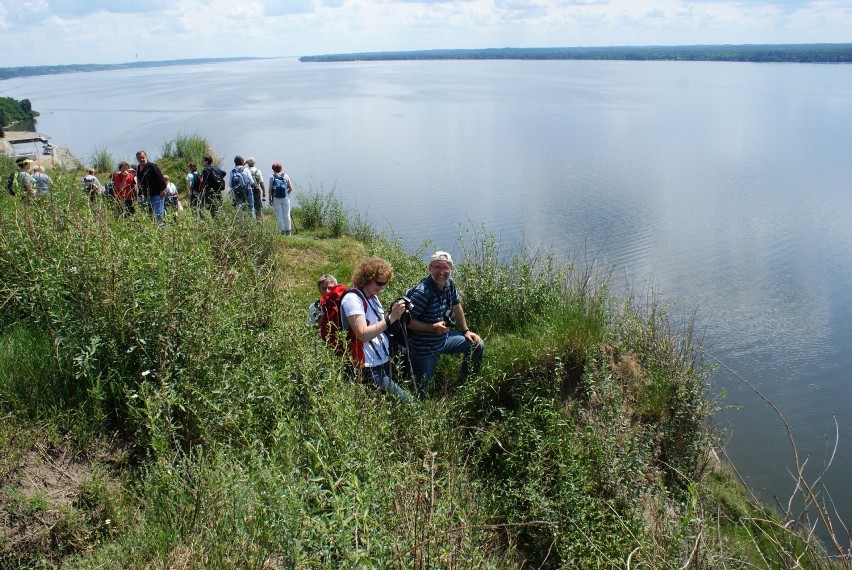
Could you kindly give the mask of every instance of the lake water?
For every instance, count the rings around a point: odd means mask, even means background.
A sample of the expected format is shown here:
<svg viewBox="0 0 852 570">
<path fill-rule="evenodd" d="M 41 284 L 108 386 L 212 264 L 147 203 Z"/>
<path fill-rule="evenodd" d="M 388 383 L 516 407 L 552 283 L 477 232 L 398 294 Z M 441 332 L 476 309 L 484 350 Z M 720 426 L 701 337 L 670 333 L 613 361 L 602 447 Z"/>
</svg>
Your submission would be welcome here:
<svg viewBox="0 0 852 570">
<path fill-rule="evenodd" d="M 438 247 L 456 251 L 457 227 L 484 224 L 508 244 L 547 244 L 566 258 L 614 265 L 616 288 L 628 282 L 641 291 L 649 288 L 688 311 L 695 307 L 708 353 L 759 388 L 784 414 L 810 467 L 822 465 L 833 440 L 835 417 L 840 427 L 839 454 L 826 480 L 843 520 L 852 524 L 852 286 L 852 66 L 691 62 L 455 61 L 304 64 L 290 58 L 247 62 L 47 76 L 0 81 L 0 95 L 30 99 L 39 112 L 38 129 L 82 159 L 105 147 L 119 160 L 144 147 L 154 158 L 178 133 L 199 134 L 212 141 L 219 156 L 253 155 L 267 177 L 272 161 L 281 161 L 298 187 L 334 189 L 345 202 L 366 213 L 378 229 L 391 229 L 412 249 L 429 238 Z M 742 474 L 767 499 L 786 500 L 795 486 L 787 472 L 792 455 L 784 427 L 765 404 L 723 368 L 714 376 L 714 391 L 727 390 L 727 404 L 739 406 L 717 417 L 729 429 L 727 450 Z"/>
</svg>

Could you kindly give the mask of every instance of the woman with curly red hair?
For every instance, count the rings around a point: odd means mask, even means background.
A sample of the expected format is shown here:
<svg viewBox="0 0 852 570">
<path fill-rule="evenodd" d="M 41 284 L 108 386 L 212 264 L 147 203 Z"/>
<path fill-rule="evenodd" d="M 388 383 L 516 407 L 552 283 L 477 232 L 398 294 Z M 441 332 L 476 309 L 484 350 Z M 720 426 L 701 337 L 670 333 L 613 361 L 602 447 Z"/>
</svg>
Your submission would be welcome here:
<svg viewBox="0 0 852 570">
<path fill-rule="evenodd" d="M 389 262 L 381 258 L 371 257 L 360 262 L 353 275 L 351 289 L 342 297 L 341 310 L 343 328 L 349 330 L 348 337 L 349 341 L 348 350 L 351 362 L 360 373 L 363 380 L 386 392 L 405 400 L 409 399 L 408 394 L 392 380 L 392 369 L 390 361 L 390 350 L 387 332 L 391 325 L 400 319 L 406 309 L 405 301 L 399 300 L 392 305 L 390 312 L 386 313 L 381 304 L 378 295 L 393 277 L 393 270 Z"/>
</svg>

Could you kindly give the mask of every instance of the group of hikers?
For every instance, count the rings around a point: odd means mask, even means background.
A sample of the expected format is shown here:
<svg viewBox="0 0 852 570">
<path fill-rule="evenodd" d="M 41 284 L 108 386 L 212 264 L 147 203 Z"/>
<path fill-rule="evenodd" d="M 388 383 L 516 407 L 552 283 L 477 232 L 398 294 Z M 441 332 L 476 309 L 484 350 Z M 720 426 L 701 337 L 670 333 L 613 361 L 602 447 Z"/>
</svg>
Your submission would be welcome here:
<svg viewBox="0 0 852 570">
<path fill-rule="evenodd" d="M 32 166 L 32 173 L 29 172 L 34 161 L 26 157 L 19 157 L 16 161 L 18 170 L 12 172 L 6 182 L 7 189 L 10 194 L 15 195 L 17 190 L 22 191 L 25 196 L 36 196 L 40 194 L 49 194 L 49 187 L 52 181 L 46 173 L 41 165 Z"/>
<path fill-rule="evenodd" d="M 214 217 L 221 208 L 226 187 L 230 187 L 234 203 L 239 212 L 256 219 L 261 219 L 264 200 L 268 199 L 282 235 L 290 235 L 292 230 L 290 195 L 293 190 L 292 182 L 279 162 L 273 163 L 267 185 L 253 158 L 244 159 L 238 154 L 234 159 L 234 165 L 229 174 L 215 164 L 211 156 L 203 156 L 201 173 L 195 161 L 187 163 L 186 187 L 190 207 L 197 217 L 206 209 Z M 144 205 L 160 225 L 164 225 L 165 209 L 170 207 L 177 211 L 183 210 L 177 187 L 155 162 L 150 161 L 146 152 L 141 150 L 136 153 L 137 164 L 133 167 L 126 160 L 120 163 L 117 172 L 111 174 L 109 182 L 104 186 L 90 167 L 80 183 L 92 201 L 107 195 L 115 200 L 124 216 L 135 213 L 137 206 Z M 8 180 L 8 191 L 13 194 L 19 189 L 25 197 L 48 193 L 51 181 L 39 164 L 30 172 L 33 159 L 20 157 L 15 161 L 18 169 Z"/>
<path fill-rule="evenodd" d="M 395 276 L 391 264 L 382 258 L 370 257 L 360 262 L 353 273 L 350 287 L 339 284 L 333 275 L 323 275 L 317 282 L 320 298 L 308 307 L 308 324 L 319 328 L 321 336 L 338 354 L 347 356 L 348 369 L 354 377 L 403 400 L 409 400 L 410 396 L 394 379 L 394 371 L 402 370 L 413 379 L 417 399 L 425 399 L 440 355 L 445 354 L 463 354 L 459 379 L 480 371 L 484 347 L 483 340 L 469 328 L 459 293 L 451 276 L 455 266 L 449 252 L 437 250 L 431 257 L 428 267 L 429 274 L 390 305 L 389 311 L 384 310 L 378 295 Z"/>
<path fill-rule="evenodd" d="M 391 304 L 386 312 L 378 297 L 394 276 L 392 264 L 377 256 L 360 261 L 353 274 L 350 287 L 338 283 L 333 275 L 323 275 L 317 282 L 320 298 L 309 307 L 308 324 L 318 328 L 322 337 L 338 354 L 347 356 L 347 368 L 354 377 L 405 401 L 412 397 L 393 377 L 396 370 L 413 379 L 417 399 L 426 398 L 440 354 L 463 354 L 460 379 L 480 370 L 484 348 L 484 342 L 468 325 L 459 293 L 451 276 L 454 269 L 451 253 L 436 250 L 428 265 L 428 275 Z M 291 183 L 278 161 L 272 165 L 272 173 L 267 187 L 253 158 L 245 160 L 238 155 L 229 174 L 214 164 L 210 155 L 202 158 L 202 171 L 191 161 L 187 166 L 186 184 L 190 208 L 198 215 L 206 209 L 214 218 L 221 207 L 227 179 L 238 212 L 259 219 L 267 191 L 282 235 L 291 235 L 290 205 Z M 160 225 L 164 224 L 166 203 L 178 210 L 182 209 L 176 187 L 143 150 L 136 153 L 137 164 L 133 167 L 123 160 L 105 188 L 90 167 L 82 180 L 83 188 L 93 200 L 105 194 L 116 201 L 124 216 L 134 213 L 138 205 L 144 204 Z M 49 192 L 49 177 L 39 167 L 30 175 L 31 158 L 18 158 L 18 171 L 9 179 L 9 190 L 14 194 L 17 188 L 27 197 Z"/>
</svg>

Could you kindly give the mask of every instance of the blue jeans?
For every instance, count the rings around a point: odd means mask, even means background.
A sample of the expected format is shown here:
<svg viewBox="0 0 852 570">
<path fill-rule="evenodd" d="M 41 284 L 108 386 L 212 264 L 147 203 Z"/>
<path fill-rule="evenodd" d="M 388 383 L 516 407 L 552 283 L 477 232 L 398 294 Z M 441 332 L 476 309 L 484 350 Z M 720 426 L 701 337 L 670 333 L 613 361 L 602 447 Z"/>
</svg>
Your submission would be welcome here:
<svg viewBox="0 0 852 570">
<path fill-rule="evenodd" d="M 373 367 L 366 367 L 361 369 L 364 381 L 370 383 L 379 389 L 398 398 L 403 401 L 407 401 L 411 398 L 402 388 L 391 379 L 391 367 L 389 362 L 381 365 Z"/>
<path fill-rule="evenodd" d="M 462 381 L 471 373 L 477 374 L 480 370 L 484 349 L 484 342 L 480 342 L 475 348 L 460 332 L 450 332 L 445 340 L 444 345 L 436 351 L 426 356 L 411 356 L 411 362 L 417 388 L 417 394 L 420 399 L 424 399 L 428 391 L 431 380 L 438 362 L 438 357 L 442 354 L 464 354 L 459 376 Z"/>
<path fill-rule="evenodd" d="M 253 219 L 255 216 L 253 193 L 251 189 L 244 192 L 237 191 L 233 192 L 234 203 L 239 212 L 247 211 Z"/>
<path fill-rule="evenodd" d="M 165 225 L 163 221 L 165 213 L 165 197 L 159 194 L 151 195 L 148 201 L 149 203 L 149 210 L 154 217 L 156 222 L 161 226 Z"/>
</svg>

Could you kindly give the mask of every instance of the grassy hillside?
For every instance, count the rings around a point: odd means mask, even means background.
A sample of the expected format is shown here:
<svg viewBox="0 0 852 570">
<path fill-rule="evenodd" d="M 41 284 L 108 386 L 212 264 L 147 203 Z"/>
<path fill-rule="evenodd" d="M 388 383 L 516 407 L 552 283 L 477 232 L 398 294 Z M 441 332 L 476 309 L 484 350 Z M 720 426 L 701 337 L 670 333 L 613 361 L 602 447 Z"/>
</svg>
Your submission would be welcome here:
<svg viewBox="0 0 852 570">
<path fill-rule="evenodd" d="M 675 327 L 660 304 L 611 298 L 604 277 L 539 252 L 508 252 L 484 229 L 473 229 L 452 249 L 460 261 L 456 273 L 471 326 L 487 340 L 483 373 L 461 384 L 456 379 L 457 360 L 442 358 L 429 400 L 407 405 L 345 380 L 341 363 L 304 323 L 318 275 L 332 272 L 345 281 L 362 257 L 377 254 L 392 262 L 396 275 L 383 297 L 386 304 L 425 275 L 422 251 L 412 256 L 349 212 L 333 194 L 299 188 L 294 237 L 281 238 L 270 215 L 260 224 L 236 218 L 231 210 L 216 218 L 170 217 L 163 231 L 142 215 L 121 220 L 107 202 L 90 203 L 79 187 L 79 173 L 54 173 L 54 194 L 29 202 L 3 194 L 0 203 L 0 567 L 141 568 L 774 568 L 788 566 L 796 555 L 807 568 L 827 565 L 811 542 L 779 529 L 774 516 L 733 492 L 738 489 L 708 461 L 706 373 L 688 323 Z M 191 138 L 167 147 L 159 162 L 174 176 L 203 144 Z"/>
</svg>

